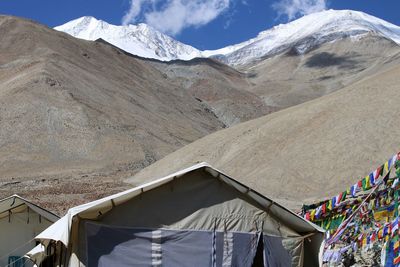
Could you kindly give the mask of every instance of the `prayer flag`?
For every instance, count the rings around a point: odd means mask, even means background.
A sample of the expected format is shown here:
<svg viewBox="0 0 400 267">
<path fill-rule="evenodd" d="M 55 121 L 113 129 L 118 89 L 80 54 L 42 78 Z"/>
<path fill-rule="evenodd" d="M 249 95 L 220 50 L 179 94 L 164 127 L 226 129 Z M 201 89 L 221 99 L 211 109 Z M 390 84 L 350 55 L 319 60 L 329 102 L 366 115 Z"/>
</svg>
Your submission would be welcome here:
<svg viewBox="0 0 400 267">
<path fill-rule="evenodd" d="M 362 247 L 366 246 L 367 244 L 367 238 L 364 237 L 362 240 Z"/>
<path fill-rule="evenodd" d="M 382 239 L 383 237 L 383 229 L 380 229 L 378 232 L 378 239 Z"/>
<path fill-rule="evenodd" d="M 336 205 L 337 205 L 341 202 L 343 195 L 343 193 L 341 193 L 337 196 L 336 197 Z"/>
<path fill-rule="evenodd" d="M 383 236 L 386 236 L 388 234 L 389 230 L 389 229 L 388 225 L 385 225 L 383 229 Z"/>
<path fill-rule="evenodd" d="M 370 173 L 369 178 L 369 180 L 372 187 L 373 185 L 374 187 L 375 183 L 374 173 Z"/>
<path fill-rule="evenodd" d="M 397 241 L 395 242 L 393 247 L 396 252 L 399 248 L 400 242 L 400 241 Z"/>
<path fill-rule="evenodd" d="M 315 215 L 316 219 L 319 219 L 321 215 L 322 206 L 318 206 L 320 207 L 317 207 Z"/>
<path fill-rule="evenodd" d="M 351 193 L 351 188 L 347 188 L 346 193 L 348 195 L 352 194 Z"/>
<path fill-rule="evenodd" d="M 355 184 L 352 186 L 351 187 L 350 192 L 351 190 L 351 194 L 354 198 L 356 195 L 358 187 L 358 183 L 356 184 Z"/>
<path fill-rule="evenodd" d="M 386 162 L 384 165 L 384 172 L 386 175 L 389 171 L 389 162 Z"/>
<path fill-rule="evenodd" d="M 371 188 L 371 184 L 369 175 L 368 174 L 365 178 L 366 182 L 366 188 L 369 189 Z"/>
<path fill-rule="evenodd" d="M 398 159 L 398 155 L 397 154 L 393 156 L 392 159 L 392 165 L 396 165 L 395 164 Z"/>
<path fill-rule="evenodd" d="M 375 181 L 376 183 L 376 181 L 379 177 L 380 173 L 379 175 L 380 169 L 379 171 L 380 168 L 380 167 L 373 172 L 373 176 Z"/>
<path fill-rule="evenodd" d="M 395 258 L 394 259 L 393 263 L 395 264 L 399 264 L 400 262 L 400 256 L 398 256 Z"/>
<path fill-rule="evenodd" d="M 391 232 L 393 233 L 391 235 L 393 236 L 396 232 L 398 229 L 399 220 L 398 217 L 392 222 L 391 226 L 392 230 Z"/>
<path fill-rule="evenodd" d="M 390 187 L 392 188 L 396 188 L 396 186 L 397 186 L 399 182 L 399 178 L 396 178 L 393 182 L 392 186 Z"/>
<path fill-rule="evenodd" d="M 347 191 L 344 191 L 342 194 L 341 201 L 340 199 L 341 202 L 345 200 L 347 196 Z"/>
<path fill-rule="evenodd" d="M 371 242 L 374 242 L 376 238 L 376 234 L 374 231 L 371 236 Z"/>
<path fill-rule="evenodd" d="M 367 175 L 362 181 L 362 187 L 365 192 L 367 190 L 371 188 L 370 187 L 369 175 Z"/>
<path fill-rule="evenodd" d="M 358 236 L 358 240 L 361 244 L 361 248 L 362 246 L 362 242 L 364 235 L 365 234 L 361 234 Z"/>
<path fill-rule="evenodd" d="M 325 214 L 326 212 L 326 202 L 322 204 L 322 213 Z"/>
<path fill-rule="evenodd" d="M 381 165 L 378 169 L 378 176 L 384 175 L 383 174 L 384 165 Z"/>
<path fill-rule="evenodd" d="M 310 213 L 310 217 L 311 221 L 315 221 L 314 220 L 316 212 L 315 208 L 314 210 L 313 208 Z"/>
<path fill-rule="evenodd" d="M 333 197 L 331 201 L 332 205 L 332 210 L 336 205 L 337 197 L 335 197 L 337 196 Z"/>
</svg>

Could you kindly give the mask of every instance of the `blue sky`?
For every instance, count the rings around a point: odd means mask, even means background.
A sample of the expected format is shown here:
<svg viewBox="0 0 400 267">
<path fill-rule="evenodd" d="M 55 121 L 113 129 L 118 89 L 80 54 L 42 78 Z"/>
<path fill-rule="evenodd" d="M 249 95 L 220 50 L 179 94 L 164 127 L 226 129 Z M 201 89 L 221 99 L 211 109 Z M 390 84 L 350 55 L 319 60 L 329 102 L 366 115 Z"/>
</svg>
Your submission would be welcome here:
<svg viewBox="0 0 400 267">
<path fill-rule="evenodd" d="M 241 42 L 256 36 L 261 31 L 280 23 L 284 23 L 302 15 L 324 9 L 350 9 L 362 11 L 386 20 L 400 26 L 400 0 L 394 0 L 132 0 L 24 0 L 0 0 L 0 13 L 30 18 L 43 24 L 53 27 L 82 16 L 90 15 L 114 24 L 145 22 L 183 42 L 200 49 L 214 49 Z"/>
</svg>

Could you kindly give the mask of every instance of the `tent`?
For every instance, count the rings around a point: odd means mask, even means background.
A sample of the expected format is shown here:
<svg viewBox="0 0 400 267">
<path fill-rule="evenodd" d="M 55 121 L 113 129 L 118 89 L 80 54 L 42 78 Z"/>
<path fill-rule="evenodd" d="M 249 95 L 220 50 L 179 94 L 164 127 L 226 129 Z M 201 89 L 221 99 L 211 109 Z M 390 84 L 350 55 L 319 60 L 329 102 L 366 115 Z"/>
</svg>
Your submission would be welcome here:
<svg viewBox="0 0 400 267">
<path fill-rule="evenodd" d="M 36 246 L 35 236 L 36 236 L 60 218 L 58 216 L 40 207 L 17 195 L 14 195 L 7 198 L 0 200 L 0 266 L 31 266 L 32 264 L 23 258 L 24 254 Z"/>
<path fill-rule="evenodd" d="M 206 163 L 201 163 L 173 174 L 138 187 L 83 205 L 71 208 L 64 217 L 36 237 L 46 249 L 54 252 L 55 266 L 119 266 L 251 266 L 318 266 L 324 234 L 322 229 L 307 221 L 285 208 L 210 166 Z M 36 257 L 33 251 L 30 256 Z"/>
</svg>

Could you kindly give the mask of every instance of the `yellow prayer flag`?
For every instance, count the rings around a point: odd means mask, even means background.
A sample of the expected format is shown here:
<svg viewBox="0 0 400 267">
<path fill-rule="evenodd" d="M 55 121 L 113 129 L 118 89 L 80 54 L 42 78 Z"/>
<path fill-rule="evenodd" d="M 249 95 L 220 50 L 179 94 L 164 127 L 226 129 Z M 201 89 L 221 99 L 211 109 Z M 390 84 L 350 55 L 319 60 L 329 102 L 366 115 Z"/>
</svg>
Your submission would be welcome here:
<svg viewBox="0 0 400 267">
<path fill-rule="evenodd" d="M 310 213 L 310 217 L 311 221 L 313 221 L 316 213 L 316 210 L 314 209 L 312 209 Z"/>
<path fill-rule="evenodd" d="M 367 246 L 367 238 L 364 237 L 362 241 L 362 246 L 363 248 L 366 244 Z"/>
<path fill-rule="evenodd" d="M 400 241 L 398 241 L 394 243 L 394 248 L 395 250 L 399 248 L 400 244 Z"/>
<path fill-rule="evenodd" d="M 332 200 L 329 200 L 328 203 L 327 208 L 328 210 L 332 210 Z"/>
<path fill-rule="evenodd" d="M 331 224 L 331 220 L 329 220 L 327 225 L 326 228 L 327 229 L 329 229 Z"/>
<path fill-rule="evenodd" d="M 386 175 L 389 171 L 389 168 L 388 163 L 387 161 L 384 165 L 384 172 Z"/>
<path fill-rule="evenodd" d="M 371 188 L 370 182 L 370 178 L 368 174 L 365 178 L 365 185 L 367 186 L 364 186 L 368 189 Z"/>
<path fill-rule="evenodd" d="M 383 229 L 380 229 L 378 232 L 378 237 L 379 239 L 383 238 Z"/>
</svg>

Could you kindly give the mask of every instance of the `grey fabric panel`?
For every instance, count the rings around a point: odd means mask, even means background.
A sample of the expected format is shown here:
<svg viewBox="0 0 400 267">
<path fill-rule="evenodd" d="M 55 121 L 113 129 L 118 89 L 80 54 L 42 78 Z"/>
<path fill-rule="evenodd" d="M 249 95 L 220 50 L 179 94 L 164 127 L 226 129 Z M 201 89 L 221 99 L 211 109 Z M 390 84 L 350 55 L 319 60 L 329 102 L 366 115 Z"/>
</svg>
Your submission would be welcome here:
<svg viewBox="0 0 400 267">
<path fill-rule="evenodd" d="M 292 257 L 289 252 L 284 247 L 282 243 L 282 238 L 280 237 L 274 237 L 265 235 L 263 236 L 264 248 L 264 257 L 265 267 L 291 267 L 292 265 Z"/>
<path fill-rule="evenodd" d="M 232 267 L 251 267 L 255 257 L 257 249 L 258 241 L 258 234 L 244 233 L 233 233 L 233 244 Z"/>
<path fill-rule="evenodd" d="M 216 258 L 216 262 L 215 266 L 219 267 L 222 266 L 223 258 L 224 239 L 224 233 L 222 232 L 216 232 L 216 245 L 215 250 Z"/>
<path fill-rule="evenodd" d="M 152 260 L 152 232 L 144 229 L 128 229 L 104 226 L 98 224 L 88 223 L 86 224 L 87 244 L 87 253 L 88 267 L 107 267 L 111 266 L 116 267 L 141 266 L 151 266 Z"/>
<path fill-rule="evenodd" d="M 161 229 L 155 230 L 109 226 L 90 222 L 86 222 L 87 256 L 87 267 L 106 266 L 114 266 L 118 267 L 137 266 L 193 267 L 214 266 L 251 267 L 255 257 L 259 238 L 259 234 L 254 233 L 220 232 L 204 231 L 177 230 Z M 281 238 L 270 237 L 264 236 L 264 244 L 273 255 L 268 262 L 270 267 L 291 266 L 289 253 L 283 248 Z M 215 265 L 213 265 L 213 255 L 215 251 Z"/>
<path fill-rule="evenodd" d="M 223 232 L 216 232 L 216 266 L 219 267 L 231 266 L 234 267 L 241 267 L 252 266 L 253 261 L 256 254 L 257 247 L 258 243 L 258 234 L 252 233 Z M 231 248 L 230 240 L 230 236 L 233 236 L 233 247 Z"/>
<path fill-rule="evenodd" d="M 290 254 L 292 257 L 292 266 L 294 267 L 313 266 L 317 266 L 320 264 L 313 265 L 315 264 L 308 265 L 304 264 L 304 247 L 303 240 L 305 240 L 301 237 L 302 238 L 289 238 L 283 239 L 282 243 L 285 249 L 290 252 Z"/>
<path fill-rule="evenodd" d="M 162 251 L 162 266 L 169 267 L 179 266 L 180 267 L 197 267 L 212 266 L 212 256 L 213 232 L 209 231 L 184 231 L 162 230 L 162 243 L 161 247 Z"/>
<path fill-rule="evenodd" d="M 223 257 L 222 266 L 227 267 L 233 266 L 232 265 L 233 247 L 234 242 L 233 241 L 233 233 L 231 232 L 227 232 L 224 234 L 223 251 Z"/>
</svg>

